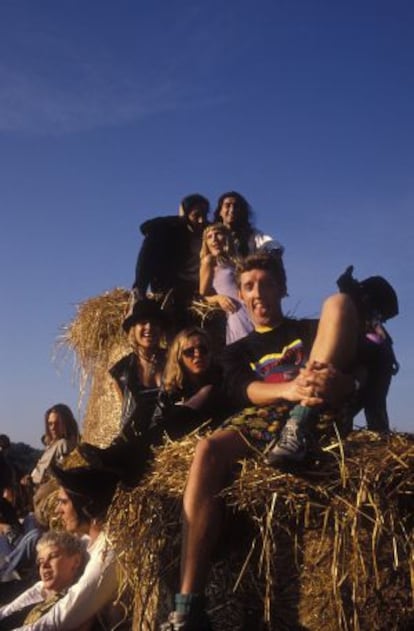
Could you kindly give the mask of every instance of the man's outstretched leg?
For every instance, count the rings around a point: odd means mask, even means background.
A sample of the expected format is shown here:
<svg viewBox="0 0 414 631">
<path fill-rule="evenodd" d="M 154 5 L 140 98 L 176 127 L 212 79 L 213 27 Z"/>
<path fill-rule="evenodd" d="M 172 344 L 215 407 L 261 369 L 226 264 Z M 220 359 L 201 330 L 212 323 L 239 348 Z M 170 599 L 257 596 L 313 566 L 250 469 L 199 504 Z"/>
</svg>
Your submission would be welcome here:
<svg viewBox="0 0 414 631">
<path fill-rule="evenodd" d="M 201 440 L 197 447 L 190 470 L 183 505 L 183 536 L 181 566 L 181 590 L 175 597 L 174 611 L 170 614 L 169 621 L 161 626 L 162 631 L 206 631 L 210 628 L 204 609 L 204 592 L 212 554 L 215 548 L 223 522 L 223 504 L 218 495 L 231 479 L 232 468 L 237 460 L 245 456 L 249 451 L 249 447 L 237 432 L 229 430 L 215 432 L 211 437 Z"/>
</svg>

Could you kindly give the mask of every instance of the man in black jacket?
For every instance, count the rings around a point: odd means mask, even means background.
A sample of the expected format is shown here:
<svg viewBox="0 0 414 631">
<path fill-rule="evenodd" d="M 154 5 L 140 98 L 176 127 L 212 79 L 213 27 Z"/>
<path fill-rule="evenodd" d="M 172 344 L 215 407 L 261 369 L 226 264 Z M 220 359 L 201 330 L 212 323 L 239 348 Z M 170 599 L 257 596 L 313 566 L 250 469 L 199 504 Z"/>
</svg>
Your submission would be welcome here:
<svg viewBox="0 0 414 631">
<path fill-rule="evenodd" d="M 154 294 L 162 294 L 166 299 L 166 305 L 178 330 L 187 324 L 188 320 L 187 308 L 191 303 L 193 295 L 198 292 L 200 252 L 203 231 L 207 224 L 207 217 L 209 210 L 209 201 L 200 194 L 192 194 L 183 198 L 180 208 L 180 216 L 157 217 L 143 223 L 140 228 L 144 238 L 137 260 L 134 285 L 138 299 L 144 298 L 149 287 Z"/>
</svg>

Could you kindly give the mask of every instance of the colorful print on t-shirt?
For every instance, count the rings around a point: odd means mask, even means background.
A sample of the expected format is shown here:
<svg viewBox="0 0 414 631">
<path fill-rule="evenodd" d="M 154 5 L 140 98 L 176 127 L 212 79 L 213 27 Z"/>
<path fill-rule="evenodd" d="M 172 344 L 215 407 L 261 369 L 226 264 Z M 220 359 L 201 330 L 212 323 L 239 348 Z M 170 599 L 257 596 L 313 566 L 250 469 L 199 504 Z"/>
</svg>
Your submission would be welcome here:
<svg viewBox="0 0 414 631">
<path fill-rule="evenodd" d="M 250 366 L 263 381 L 271 383 L 289 381 L 293 379 L 298 373 L 300 368 L 303 364 L 305 355 L 302 340 L 297 339 L 283 348 L 280 353 L 275 353 L 267 354 L 255 362 L 251 362 Z"/>
</svg>

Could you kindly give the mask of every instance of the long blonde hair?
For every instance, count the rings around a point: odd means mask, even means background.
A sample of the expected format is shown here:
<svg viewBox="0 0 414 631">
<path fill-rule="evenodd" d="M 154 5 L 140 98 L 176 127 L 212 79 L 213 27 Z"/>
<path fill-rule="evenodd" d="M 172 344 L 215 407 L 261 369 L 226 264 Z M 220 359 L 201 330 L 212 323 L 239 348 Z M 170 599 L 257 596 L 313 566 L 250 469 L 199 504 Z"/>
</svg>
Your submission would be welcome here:
<svg viewBox="0 0 414 631">
<path fill-rule="evenodd" d="M 184 346 L 192 337 L 197 336 L 201 337 L 209 349 L 211 349 L 211 341 L 207 331 L 196 326 L 192 326 L 182 330 L 174 338 L 168 351 L 166 363 L 163 375 L 163 387 L 168 392 L 184 390 L 186 378 L 185 370 L 182 363 L 182 353 Z"/>
<path fill-rule="evenodd" d="M 206 227 L 203 232 L 202 243 L 200 251 L 200 259 L 203 260 L 210 252 L 207 241 L 208 234 L 213 230 L 222 234 L 226 237 L 224 249 L 224 254 L 217 258 L 218 263 L 226 261 L 230 261 L 236 264 L 237 259 L 234 241 L 232 234 L 229 228 L 222 223 L 215 223 Z"/>
</svg>

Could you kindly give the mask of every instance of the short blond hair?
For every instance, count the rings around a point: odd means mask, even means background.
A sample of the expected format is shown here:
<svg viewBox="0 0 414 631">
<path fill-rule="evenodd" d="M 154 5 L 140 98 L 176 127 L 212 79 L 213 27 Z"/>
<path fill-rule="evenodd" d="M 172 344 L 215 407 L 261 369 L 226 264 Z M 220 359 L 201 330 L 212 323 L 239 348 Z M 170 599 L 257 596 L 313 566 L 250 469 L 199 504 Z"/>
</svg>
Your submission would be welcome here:
<svg viewBox="0 0 414 631">
<path fill-rule="evenodd" d="M 43 548 L 50 545 L 56 546 L 62 549 L 67 556 L 74 556 L 75 554 L 79 554 L 86 559 L 87 555 L 84 541 L 79 537 L 65 531 L 58 531 L 50 530 L 41 536 L 36 545 L 37 554 Z"/>
</svg>

